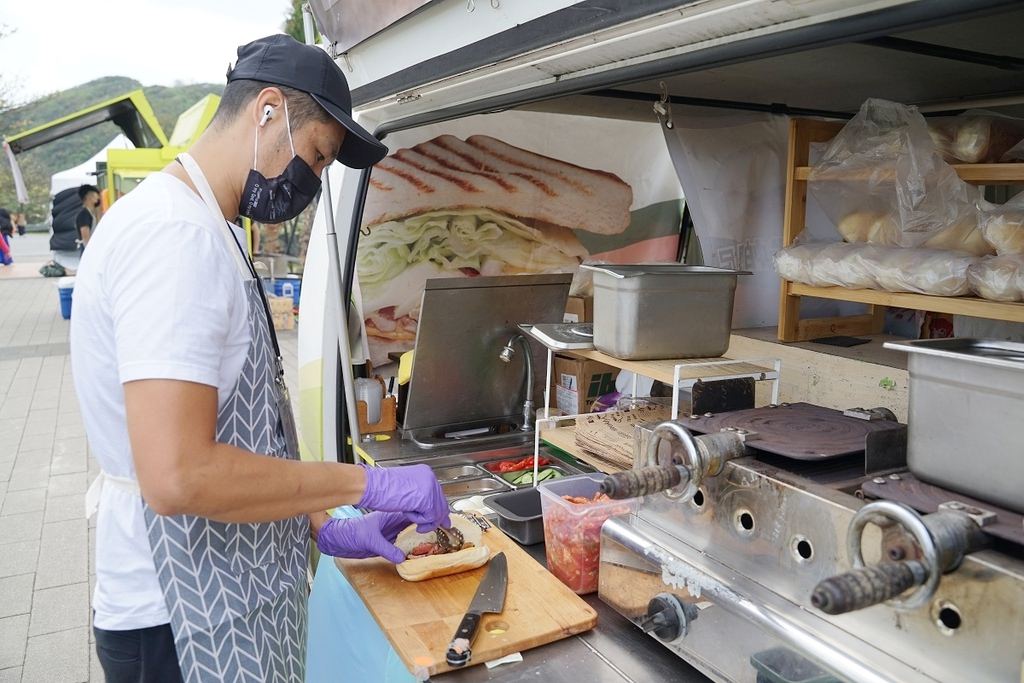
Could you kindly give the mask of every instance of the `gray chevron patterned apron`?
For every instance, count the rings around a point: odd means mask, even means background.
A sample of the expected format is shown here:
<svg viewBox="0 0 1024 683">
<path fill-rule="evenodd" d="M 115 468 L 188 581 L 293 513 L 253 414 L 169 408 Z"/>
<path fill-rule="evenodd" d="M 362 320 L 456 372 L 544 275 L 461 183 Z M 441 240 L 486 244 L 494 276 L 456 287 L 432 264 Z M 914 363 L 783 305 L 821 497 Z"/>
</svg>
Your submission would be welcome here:
<svg viewBox="0 0 1024 683">
<path fill-rule="evenodd" d="M 182 676 L 189 683 L 213 681 L 290 683 L 304 680 L 307 616 L 308 523 L 304 517 L 259 524 L 221 523 L 193 516 L 159 516 L 146 505 L 145 516 L 159 581 L 168 604 Z M 218 414 L 216 439 L 250 451 L 295 460 L 298 452 L 294 421 L 284 383 L 280 355 L 261 282 L 248 256 L 232 234 L 199 167 L 190 156 L 183 154 L 179 159 L 210 210 L 217 217 L 244 282 L 248 303 L 248 321 L 251 339 L 245 364 L 232 394 Z"/>
</svg>

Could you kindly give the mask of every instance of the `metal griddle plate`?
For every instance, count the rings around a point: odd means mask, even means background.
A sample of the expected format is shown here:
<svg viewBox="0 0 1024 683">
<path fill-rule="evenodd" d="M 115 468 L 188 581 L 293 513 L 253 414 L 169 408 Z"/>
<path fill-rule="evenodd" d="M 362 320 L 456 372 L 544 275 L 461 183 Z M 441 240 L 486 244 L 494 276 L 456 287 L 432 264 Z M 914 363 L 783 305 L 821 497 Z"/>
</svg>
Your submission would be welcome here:
<svg viewBox="0 0 1024 683">
<path fill-rule="evenodd" d="M 681 416 L 679 422 L 695 432 L 706 433 L 717 432 L 727 428 L 743 429 L 757 434 L 747 437 L 747 445 L 751 448 L 790 458 L 802 460 L 822 460 L 864 453 L 867 433 L 904 428 L 898 423 L 882 420 L 863 420 L 845 416 L 839 411 L 805 403 L 794 403 L 767 407 L 694 417 Z"/>
<path fill-rule="evenodd" d="M 941 504 L 951 502 L 958 502 L 986 513 L 994 513 L 994 517 L 982 526 L 982 530 L 992 536 L 1024 547 L 1024 515 L 919 480 L 909 472 L 901 472 L 895 475 L 870 479 L 864 482 L 862 489 L 867 498 L 892 500 L 906 504 L 923 514 L 935 513 Z"/>
</svg>

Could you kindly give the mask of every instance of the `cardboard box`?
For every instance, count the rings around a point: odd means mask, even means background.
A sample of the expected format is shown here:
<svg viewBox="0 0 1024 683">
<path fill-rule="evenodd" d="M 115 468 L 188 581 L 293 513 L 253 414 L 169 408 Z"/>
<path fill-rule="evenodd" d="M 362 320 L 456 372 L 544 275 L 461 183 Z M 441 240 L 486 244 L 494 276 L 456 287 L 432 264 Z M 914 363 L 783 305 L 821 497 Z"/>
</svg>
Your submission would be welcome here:
<svg viewBox="0 0 1024 683">
<path fill-rule="evenodd" d="M 570 296 L 567 300 L 566 310 L 563 321 L 567 323 L 584 322 L 593 322 L 593 297 L 580 297 Z"/>
<path fill-rule="evenodd" d="M 587 413 L 595 400 L 601 396 L 615 391 L 615 379 L 619 373 L 619 369 L 596 361 L 579 359 L 557 355 L 553 358 L 552 379 L 552 405 L 567 415 Z"/>
<path fill-rule="evenodd" d="M 284 297 L 268 295 L 267 298 L 273 321 L 274 326 L 276 331 L 293 330 L 295 326 L 294 304 L 291 297 Z"/>
</svg>

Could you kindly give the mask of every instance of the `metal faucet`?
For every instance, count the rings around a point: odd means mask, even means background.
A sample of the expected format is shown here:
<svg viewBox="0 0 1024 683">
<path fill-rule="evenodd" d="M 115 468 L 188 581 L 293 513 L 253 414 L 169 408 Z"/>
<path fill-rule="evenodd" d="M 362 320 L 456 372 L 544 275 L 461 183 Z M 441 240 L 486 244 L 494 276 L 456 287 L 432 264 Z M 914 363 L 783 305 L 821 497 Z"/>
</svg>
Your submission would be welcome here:
<svg viewBox="0 0 1024 683">
<path fill-rule="evenodd" d="M 523 405 L 523 423 L 519 430 L 524 431 L 533 431 L 532 417 L 534 405 L 532 398 L 534 391 L 534 376 L 531 350 L 527 339 L 521 334 L 516 334 L 508 341 L 499 354 L 499 359 L 505 363 L 510 363 L 516 351 L 513 345 L 518 341 L 523 349 L 524 364 L 526 375 L 526 386 L 525 399 Z"/>
</svg>

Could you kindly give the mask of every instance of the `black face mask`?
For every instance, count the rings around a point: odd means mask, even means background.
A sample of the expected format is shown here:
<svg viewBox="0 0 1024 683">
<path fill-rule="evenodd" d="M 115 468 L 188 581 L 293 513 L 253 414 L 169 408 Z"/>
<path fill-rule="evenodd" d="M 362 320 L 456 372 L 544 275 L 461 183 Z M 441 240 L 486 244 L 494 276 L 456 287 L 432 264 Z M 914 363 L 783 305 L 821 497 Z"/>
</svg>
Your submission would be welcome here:
<svg viewBox="0 0 1024 683">
<path fill-rule="evenodd" d="M 286 122 L 293 157 L 281 175 L 269 179 L 254 168 L 250 170 L 240 199 L 239 214 L 261 223 L 274 224 L 289 220 L 297 216 L 312 202 L 321 186 L 321 180 L 304 160 L 295 154 L 288 117 L 287 101 L 285 104 Z M 259 130 L 257 130 L 254 152 L 254 167 L 256 163 Z"/>
</svg>

